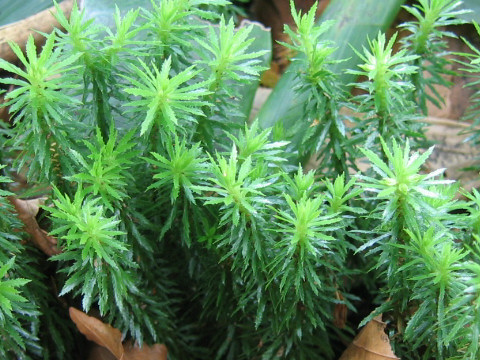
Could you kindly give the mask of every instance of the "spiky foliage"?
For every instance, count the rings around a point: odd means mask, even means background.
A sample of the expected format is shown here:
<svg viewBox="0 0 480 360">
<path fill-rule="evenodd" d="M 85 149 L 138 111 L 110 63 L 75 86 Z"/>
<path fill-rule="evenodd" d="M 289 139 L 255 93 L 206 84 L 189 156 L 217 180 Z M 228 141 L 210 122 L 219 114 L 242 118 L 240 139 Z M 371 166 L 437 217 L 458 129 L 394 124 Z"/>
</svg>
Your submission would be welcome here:
<svg viewBox="0 0 480 360">
<path fill-rule="evenodd" d="M 27 318 L 39 316 L 38 305 L 35 301 L 29 301 L 25 296 L 26 286 L 31 280 L 23 276 L 32 277 L 33 272 L 28 263 L 29 259 L 26 255 L 24 247 L 20 243 L 21 237 L 11 232 L 12 228 L 19 227 L 19 222 L 12 212 L 12 207 L 7 200 L 7 196 L 13 196 L 12 192 L 0 189 L 0 295 L 0 321 L 2 342 L 0 346 L 0 355 L 7 360 L 29 356 L 27 354 L 38 354 L 42 350 L 38 337 L 38 323 L 33 326 L 29 326 L 31 319 Z M 11 181 L 8 177 L 0 176 L 0 182 L 3 186 Z M 20 256 L 20 264 L 16 258 Z M 2 165 L 0 169 L 5 169 Z"/>
<path fill-rule="evenodd" d="M 370 161 L 377 178 L 361 176 L 365 190 L 376 193 L 377 209 L 372 215 L 379 218 L 379 227 L 372 232 L 372 239 L 358 249 L 361 251 L 369 249 L 368 254 L 380 253 L 376 261 L 376 267 L 386 282 L 385 288 L 388 298 L 374 313 L 390 311 L 397 322 L 397 331 L 404 333 L 402 341 L 398 341 L 398 353 L 411 351 L 423 347 L 421 359 L 431 357 L 442 359 L 459 354 L 462 350 L 461 342 L 449 343 L 452 336 L 450 330 L 459 324 L 447 312 L 455 304 L 468 287 L 470 275 L 466 276 L 463 266 L 468 255 L 468 250 L 456 241 L 455 227 L 466 221 L 465 217 L 456 218 L 455 225 L 444 222 L 445 218 L 442 198 L 450 202 L 447 206 L 451 210 L 458 208 L 454 201 L 447 197 L 448 192 L 443 191 L 452 181 L 434 178 L 441 175 L 444 169 L 440 169 L 428 174 L 421 174 L 419 170 L 433 150 L 433 147 L 421 155 L 417 152 L 411 155 L 408 141 L 403 149 L 393 140 L 392 151 L 381 138 L 384 151 L 388 160 L 388 165 L 370 150 L 362 150 Z M 472 311 L 471 306 L 461 302 L 465 307 L 461 311 Z M 404 344 L 409 350 L 402 348 Z"/>
<path fill-rule="evenodd" d="M 366 94 L 357 97 L 358 105 L 354 110 L 365 114 L 358 124 L 354 132 L 358 137 L 368 133 L 368 138 L 364 141 L 368 144 L 376 143 L 379 135 L 387 139 L 393 136 L 398 139 L 402 139 L 406 136 L 411 138 L 422 132 L 418 129 L 421 125 L 415 115 L 415 104 L 408 98 L 414 89 L 413 85 L 407 81 L 408 77 L 416 73 L 419 69 L 409 64 L 418 57 L 414 55 L 408 55 L 405 49 L 393 54 L 393 46 L 396 40 L 397 34 L 393 35 L 387 43 L 385 34 L 379 33 L 376 39 L 369 41 L 369 49 L 363 48 L 363 54 L 356 52 L 363 63 L 359 65 L 361 70 L 349 71 L 353 74 L 367 77 L 367 81 L 356 84 L 358 88 L 365 90 Z"/>
<path fill-rule="evenodd" d="M 45 254 L 33 250 L 23 233 L 11 230 L 23 228 L 5 197 L 14 195 L 0 190 L 0 317 L 4 358 L 68 357 L 74 344 L 72 326 L 58 302 L 77 305 L 101 315 L 104 321 L 121 330 L 127 341 L 145 343 L 166 342 L 171 359 L 333 359 L 358 323 L 347 316 L 360 304 L 363 314 L 375 309 L 352 293 L 363 287 L 382 304 L 377 308 L 390 322 L 389 330 L 398 356 L 412 359 L 478 357 L 478 240 L 480 197 L 476 190 L 466 194 L 467 201 L 456 200 L 458 187 L 441 178 L 443 169 L 424 174 L 422 168 L 433 149 L 417 151 L 421 144 L 410 138 L 422 135 L 409 117 L 422 105 L 413 91 L 412 79 L 421 66 L 411 64 L 422 57 L 405 49 L 393 54 L 395 37 L 389 40 L 381 34 L 358 54 L 364 63 L 354 72 L 368 79 L 357 86 L 366 93 L 354 98 L 343 92 L 330 68 L 334 44 L 320 41 L 329 29 L 329 23 L 315 24 L 315 8 L 303 15 L 291 8 L 296 30 L 286 27 L 291 43 L 285 44 L 297 53 L 292 69 L 298 81 L 297 95 L 306 113 L 292 130 L 278 124 L 272 129 L 262 129 L 258 122 L 248 123 L 240 87 L 257 82 L 267 50 L 254 50 L 253 24 L 236 29 L 233 22 L 212 11 L 227 4 L 222 0 L 152 1 L 152 11 L 115 12 L 112 30 L 88 22 L 75 4 L 69 20 L 57 6 L 57 19 L 67 31 L 51 34 L 38 57 L 32 39 L 22 60 L 25 70 L 2 61 L 0 66 L 19 77 L 2 81 L 19 87 L 6 95 L 16 126 L 1 133 L 11 137 L 0 155 L 8 160 L 3 151 L 22 151 L 19 165 L 31 164 L 29 181 L 49 181 L 38 188 L 48 200 L 38 215 L 20 214 L 26 230 L 57 240 L 59 253 L 45 262 Z M 352 128 L 346 127 L 339 109 L 345 105 L 357 111 Z M 361 153 L 371 162 L 364 175 L 355 174 Z M 291 150 L 287 137 L 296 132 L 301 148 Z M 11 45 L 21 58 L 19 47 Z"/>
<path fill-rule="evenodd" d="M 63 174 L 71 172 L 71 161 L 68 155 L 68 149 L 73 141 L 68 134 L 72 134 L 77 128 L 70 114 L 71 105 L 78 101 L 64 92 L 58 93 L 59 88 L 70 89 L 74 87 L 71 76 L 65 75 L 77 59 L 76 55 L 68 56 L 62 60 L 60 48 L 54 48 L 55 36 L 52 32 L 38 57 L 33 36 L 30 36 L 27 42 L 26 58 L 17 44 L 9 43 L 12 49 L 18 57 L 25 69 L 20 68 L 1 59 L 0 68 L 18 76 L 18 79 L 10 78 L 4 79 L 0 82 L 19 86 L 15 91 L 6 95 L 7 103 L 10 107 L 9 112 L 14 115 L 16 128 L 13 146 L 21 146 L 23 150 L 18 161 L 18 168 L 25 166 L 27 161 L 29 167 L 28 176 L 32 180 L 34 173 L 38 180 L 58 180 Z"/>
<path fill-rule="evenodd" d="M 105 216 L 105 211 L 98 198 L 88 198 L 85 191 L 79 186 L 73 199 L 61 194 L 58 189 L 54 189 L 55 193 L 54 207 L 48 209 L 54 222 L 54 229 L 50 234 L 57 236 L 63 249 L 62 254 L 54 256 L 52 260 L 63 261 L 70 266 L 65 270 L 69 276 L 61 292 L 62 295 L 79 288 L 83 297 L 83 308 L 88 312 L 93 301 L 98 301 L 101 313 L 105 314 L 113 304 L 123 311 L 125 298 L 128 290 L 132 291 L 135 287 L 126 270 L 135 265 L 128 256 L 128 249 L 120 237 L 126 234 L 118 230 L 119 220 Z M 114 286 L 110 288 L 103 278 L 110 277 Z M 116 303 L 112 304 L 107 300 L 115 299 Z M 124 267 L 118 263 L 122 258 Z M 69 260 L 73 260 L 70 265 Z"/>
<path fill-rule="evenodd" d="M 174 69 L 178 70 L 189 56 L 194 47 L 197 36 L 207 25 L 197 19 L 210 20 L 216 20 L 219 18 L 218 11 L 211 11 L 221 9 L 231 2 L 224 0 L 182 0 L 178 1 L 172 0 L 161 1 L 151 0 L 152 7 L 152 11 L 144 11 L 144 17 L 148 20 L 145 26 L 151 39 L 150 50 L 157 64 L 159 64 L 168 57 L 172 57 Z"/>
<path fill-rule="evenodd" d="M 457 36 L 445 28 L 465 22 L 457 16 L 470 12 L 460 8 L 462 2 L 457 0 L 419 0 L 417 5 L 403 7 L 416 19 L 400 26 L 411 33 L 402 40 L 403 48 L 407 49 L 410 53 L 418 56 L 414 63 L 420 69 L 412 77 L 412 82 L 415 88 L 414 94 L 415 100 L 423 114 L 427 114 L 427 102 L 431 102 L 439 108 L 443 101 L 435 86 L 440 85 L 449 86 L 449 82 L 445 79 L 444 74 L 455 74 L 448 68 L 452 61 L 445 58 L 449 53 L 446 39 Z"/>
<path fill-rule="evenodd" d="M 474 92 L 470 99 L 470 105 L 465 115 L 464 120 L 471 122 L 470 126 L 465 131 L 468 135 L 467 140 L 472 142 L 475 146 L 479 143 L 480 133 L 478 130 L 478 126 L 480 122 L 480 91 L 478 90 L 480 66 L 480 50 L 467 40 L 463 38 L 463 40 L 471 50 L 470 52 L 461 54 L 462 58 L 458 61 L 462 66 L 461 70 L 464 71 L 471 80 L 467 85 L 472 88 Z M 480 26 L 475 22 L 473 22 L 477 33 L 480 37 Z M 476 159 L 475 168 L 478 168 L 478 159 Z"/>
<path fill-rule="evenodd" d="M 105 207 L 109 209 L 113 212 L 115 208 L 121 208 L 120 204 L 128 197 L 126 188 L 133 179 L 128 170 L 132 163 L 132 159 L 140 153 L 132 149 L 136 145 L 131 141 L 135 131 L 128 132 L 117 144 L 117 133 L 112 125 L 107 143 L 105 143 L 100 130 L 97 127 L 96 139 L 97 143 L 96 146 L 85 140 L 84 144 L 91 151 L 86 160 L 80 153 L 72 150 L 75 157 L 82 167 L 82 171 L 75 174 L 69 179 L 79 182 L 85 186 L 85 191 L 99 197 Z"/>
<path fill-rule="evenodd" d="M 149 136 L 155 124 L 155 132 L 160 133 L 160 140 L 163 142 L 178 124 L 177 118 L 180 117 L 185 121 L 194 121 L 193 114 L 198 116 L 203 115 L 201 107 L 211 105 L 207 102 L 200 99 L 210 93 L 205 88 L 205 82 L 198 82 L 189 86 L 187 83 L 200 72 L 191 67 L 172 77 L 170 76 L 171 66 L 171 59 L 169 58 L 163 62 L 160 72 L 153 64 L 153 71 L 140 59 L 140 68 L 132 64 L 133 76 L 127 79 L 134 87 L 125 88 L 126 92 L 140 98 L 128 104 L 134 106 L 137 110 L 140 106 L 146 110 L 146 116 L 142 123 L 140 134 Z"/>
<path fill-rule="evenodd" d="M 209 90 L 211 94 L 208 99 L 213 106 L 205 110 L 205 116 L 201 118 L 197 126 L 195 139 L 200 141 L 207 147 L 209 151 L 213 152 L 216 144 L 212 140 L 220 128 L 226 132 L 246 120 L 238 110 L 241 99 L 237 97 L 238 87 L 258 78 L 261 72 L 266 69 L 261 63 L 261 57 L 269 51 L 250 51 L 254 39 L 249 37 L 254 25 L 243 26 L 236 30 L 232 19 L 227 23 L 222 15 L 218 29 L 210 27 L 206 38 L 199 41 L 200 47 L 198 53 L 200 57 L 199 66 L 204 67 L 208 74 Z"/>
<path fill-rule="evenodd" d="M 296 11 L 293 1 L 291 1 L 291 13 L 295 23 L 296 31 L 286 25 L 284 31 L 289 36 L 291 43 L 281 43 L 286 47 L 297 53 L 292 65 L 296 67 L 301 81 L 295 92 L 304 102 L 305 112 L 304 110 L 303 126 L 299 126 L 299 130 L 302 135 L 302 145 L 301 151 L 304 163 L 314 154 L 326 168 L 320 170 L 327 173 L 333 170 L 333 174 L 345 173 L 348 177 L 350 167 L 355 168 L 354 161 L 355 151 L 346 138 L 346 130 L 343 117 L 338 113 L 345 95 L 336 79 L 336 75 L 329 70 L 329 64 L 340 62 L 332 60 L 328 57 L 336 50 L 332 43 L 327 41 L 320 41 L 321 36 L 330 29 L 332 22 L 322 22 L 318 26 L 315 22 L 316 5 L 312 6 L 308 13 L 302 14 Z M 347 152 L 351 156 L 344 156 Z"/>
<path fill-rule="evenodd" d="M 13 256 L 8 262 L 0 266 L 0 298 L 0 318 L 1 330 L 3 341 L 0 350 L 1 355 L 5 358 L 11 357 L 12 355 L 21 356 L 26 349 L 25 338 L 31 341 L 36 339 L 24 329 L 18 318 L 20 314 L 33 316 L 37 315 L 35 310 L 29 306 L 28 301 L 21 293 L 19 289 L 31 280 L 20 278 L 9 278 L 8 272 L 14 264 L 15 259 Z"/>
<path fill-rule="evenodd" d="M 187 149 L 185 141 L 180 142 L 177 136 L 173 143 L 169 140 L 166 147 L 166 152 L 165 156 L 156 153 L 152 153 L 154 159 L 147 158 L 146 161 L 153 165 L 156 169 L 152 179 L 156 180 L 146 189 L 158 189 L 162 197 L 170 197 L 171 212 L 164 224 L 160 233 L 160 240 L 172 226 L 173 222 L 181 212 L 182 216 L 182 224 L 187 231 L 182 232 L 182 239 L 188 247 L 191 245 L 190 231 L 190 224 L 193 223 L 197 234 L 202 232 L 197 228 L 203 225 L 197 211 L 196 202 L 194 196 L 195 191 L 194 186 L 202 182 L 203 178 L 206 174 L 207 166 L 206 159 L 202 153 L 198 143 Z"/>
</svg>

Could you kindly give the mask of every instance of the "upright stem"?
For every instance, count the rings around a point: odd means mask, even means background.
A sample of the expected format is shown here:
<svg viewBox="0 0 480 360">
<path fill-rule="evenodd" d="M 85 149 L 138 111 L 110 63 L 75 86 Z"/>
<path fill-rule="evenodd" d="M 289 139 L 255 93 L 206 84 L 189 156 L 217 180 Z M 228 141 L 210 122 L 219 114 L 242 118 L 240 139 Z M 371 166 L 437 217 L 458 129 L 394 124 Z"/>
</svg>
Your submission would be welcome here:
<svg viewBox="0 0 480 360">
<path fill-rule="evenodd" d="M 348 172 L 348 167 L 345 160 L 343 161 L 337 157 L 335 150 L 335 143 L 339 143 L 343 152 L 343 142 L 344 140 L 342 135 L 337 128 L 334 123 L 335 119 L 331 118 L 333 119 L 329 120 L 333 123 L 330 125 L 329 134 L 331 144 L 332 148 L 332 155 L 331 157 L 333 165 L 333 168 L 335 172 L 335 176 L 341 175 L 343 173 L 348 182 L 349 176 Z"/>
<path fill-rule="evenodd" d="M 192 134 L 194 141 L 199 141 L 206 147 L 207 151 L 214 153 L 214 146 L 213 142 L 214 134 L 214 130 L 213 126 L 209 123 L 209 119 L 215 114 L 214 108 L 206 105 L 201 109 L 204 115 L 198 118 L 197 126 L 195 130 Z M 218 97 L 217 95 L 220 90 L 220 80 L 221 74 L 217 71 L 215 71 L 215 79 L 211 83 L 208 89 L 211 94 L 207 96 L 206 100 L 211 104 L 215 104 Z"/>
<path fill-rule="evenodd" d="M 39 122 L 41 128 L 40 130 L 46 138 L 46 145 L 47 149 L 45 149 L 47 154 L 50 154 L 51 167 L 48 181 L 55 183 L 54 184 L 58 187 L 65 191 L 64 186 L 63 173 L 62 164 L 59 159 L 62 155 L 59 150 L 59 145 L 54 136 L 54 134 L 47 124 L 43 120 Z M 39 109 L 37 117 L 39 119 L 43 119 L 43 114 Z"/>
<path fill-rule="evenodd" d="M 110 106 L 108 102 L 108 88 L 104 76 L 100 72 L 93 70 L 92 73 L 92 87 L 93 102 L 94 114 L 97 126 L 98 126 L 102 135 L 104 141 L 107 142 L 108 140 L 109 128 L 112 122 L 112 116 Z"/>
</svg>

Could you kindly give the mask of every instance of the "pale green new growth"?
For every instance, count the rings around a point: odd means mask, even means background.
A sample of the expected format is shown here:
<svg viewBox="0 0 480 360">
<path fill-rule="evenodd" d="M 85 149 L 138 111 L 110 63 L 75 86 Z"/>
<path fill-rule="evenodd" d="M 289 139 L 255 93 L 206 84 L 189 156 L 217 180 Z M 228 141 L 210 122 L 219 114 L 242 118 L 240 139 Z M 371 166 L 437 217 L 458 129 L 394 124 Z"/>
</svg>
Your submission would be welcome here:
<svg viewBox="0 0 480 360">
<path fill-rule="evenodd" d="M 174 76 L 170 76 L 171 66 L 171 58 L 169 58 L 163 63 L 160 71 L 152 63 L 153 72 L 143 61 L 139 60 L 141 68 L 134 65 L 132 67 L 135 77 L 126 78 L 134 87 L 125 88 L 125 92 L 139 97 L 139 100 L 132 101 L 127 105 L 136 109 L 142 108 L 146 111 L 146 115 L 141 125 L 140 135 L 149 134 L 155 125 L 161 135 L 162 139 L 166 139 L 168 133 L 174 131 L 176 125 L 178 125 L 178 117 L 180 116 L 185 120 L 194 121 L 191 115 L 203 115 L 201 108 L 203 106 L 211 106 L 208 102 L 200 100 L 210 93 L 205 88 L 206 83 L 201 82 L 191 85 L 186 84 L 200 72 L 194 70 L 193 66 Z"/>
</svg>

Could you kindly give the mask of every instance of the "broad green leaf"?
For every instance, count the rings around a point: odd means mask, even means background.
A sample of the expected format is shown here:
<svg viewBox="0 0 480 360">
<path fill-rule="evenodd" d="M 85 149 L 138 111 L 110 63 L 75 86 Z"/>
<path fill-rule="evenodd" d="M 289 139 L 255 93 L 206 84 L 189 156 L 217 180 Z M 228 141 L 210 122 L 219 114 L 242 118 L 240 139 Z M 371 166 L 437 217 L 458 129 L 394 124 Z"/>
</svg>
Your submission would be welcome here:
<svg viewBox="0 0 480 360">
<path fill-rule="evenodd" d="M 459 9 L 467 10 L 471 10 L 471 12 L 464 14 L 459 15 L 460 18 L 466 21 L 470 22 L 475 21 L 478 23 L 480 22 L 480 1 L 476 0 L 463 0 L 461 5 L 460 5 Z"/>
<path fill-rule="evenodd" d="M 139 7 L 150 10 L 153 8 L 150 0 L 117 0 L 113 1 L 109 0 L 83 0 L 83 8 L 85 12 L 85 20 L 94 19 L 96 24 L 102 24 L 108 27 L 113 28 L 115 25 L 113 13 L 114 14 L 117 5 L 119 9 L 122 17 L 127 12 L 132 9 L 136 9 Z"/>
<path fill-rule="evenodd" d="M 253 23 L 253 28 L 248 37 L 254 39 L 249 48 L 249 52 L 255 52 L 265 50 L 271 50 L 272 46 L 270 30 L 258 23 Z M 239 88 L 238 95 L 241 100 L 239 110 L 243 114 L 245 115 L 245 120 L 247 120 L 251 112 L 256 91 L 260 81 L 251 81 L 247 84 Z M 267 67 L 271 60 L 271 51 L 259 58 L 263 61 L 259 65 Z M 241 23 L 248 26 L 250 22 L 245 21 Z"/>
<path fill-rule="evenodd" d="M 36 14 L 53 6 L 52 0 L 34 0 L 14 1 L 4 0 L 0 2 L 0 26 L 13 23 L 19 21 L 28 17 Z"/>
</svg>

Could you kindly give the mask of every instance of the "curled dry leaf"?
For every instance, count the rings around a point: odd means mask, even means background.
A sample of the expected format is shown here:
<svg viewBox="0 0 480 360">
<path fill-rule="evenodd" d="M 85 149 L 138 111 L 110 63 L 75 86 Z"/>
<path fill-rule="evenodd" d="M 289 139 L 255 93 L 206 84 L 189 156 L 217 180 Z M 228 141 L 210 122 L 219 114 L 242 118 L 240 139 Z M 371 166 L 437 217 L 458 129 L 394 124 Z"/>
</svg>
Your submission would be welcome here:
<svg viewBox="0 0 480 360">
<path fill-rule="evenodd" d="M 108 324 L 104 323 L 98 319 L 92 317 L 77 309 L 70 307 L 69 312 L 71 318 L 81 333 L 85 335 L 88 339 L 105 348 L 113 355 L 113 359 L 122 360 L 167 360 L 167 356 L 168 352 L 166 346 L 162 344 L 155 344 L 151 346 L 144 344 L 141 348 L 136 344 L 128 342 L 124 346 L 122 343 L 122 335 L 120 331 Z M 93 348 L 88 360 L 111 360 L 112 358 L 104 350 L 97 348 Z"/>
<path fill-rule="evenodd" d="M 31 236 L 31 240 L 34 244 L 37 247 L 46 254 L 50 256 L 61 253 L 57 246 L 57 240 L 48 234 L 45 230 L 41 229 L 37 222 L 36 217 L 40 207 L 44 202 L 46 198 L 39 198 L 27 200 L 22 200 L 10 195 L 8 199 L 13 206 L 14 206 L 19 218 L 23 223 L 25 227 L 25 231 Z"/>
<path fill-rule="evenodd" d="M 343 353 L 339 360 L 388 360 L 392 359 L 399 360 L 393 352 L 390 343 L 389 339 L 384 330 L 386 325 L 382 320 L 382 315 L 380 314 L 374 318 L 369 322 L 365 326 L 355 338 L 348 348 Z"/>
<path fill-rule="evenodd" d="M 98 345 L 95 345 L 91 350 L 87 359 L 88 360 L 117 360 L 115 356 L 112 353 L 102 346 Z"/>
<path fill-rule="evenodd" d="M 80 332 L 86 336 L 90 340 L 107 349 L 119 360 L 124 360 L 124 351 L 122 343 L 122 335 L 120 331 L 108 324 L 106 324 L 96 318 L 92 317 L 77 309 L 70 307 L 69 309 L 69 313 L 72 320 L 76 325 Z"/>
<path fill-rule="evenodd" d="M 162 344 L 155 344 L 151 346 L 144 344 L 141 348 L 136 344 L 133 345 L 131 342 L 127 342 L 124 347 L 125 352 L 124 356 L 124 360 L 167 360 L 167 354 L 168 352 L 166 346 Z"/>
</svg>

